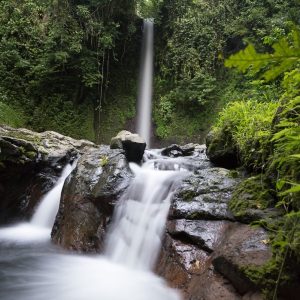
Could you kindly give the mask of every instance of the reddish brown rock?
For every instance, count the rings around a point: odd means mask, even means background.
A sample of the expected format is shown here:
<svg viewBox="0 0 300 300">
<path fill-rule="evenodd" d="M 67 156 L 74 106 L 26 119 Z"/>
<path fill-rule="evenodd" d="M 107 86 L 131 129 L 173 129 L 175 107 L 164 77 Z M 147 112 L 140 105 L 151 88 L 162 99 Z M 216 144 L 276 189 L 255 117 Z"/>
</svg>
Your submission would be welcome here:
<svg viewBox="0 0 300 300">
<path fill-rule="evenodd" d="M 243 295 L 248 292 L 255 291 L 257 288 L 244 273 L 244 268 L 250 266 L 258 267 L 264 265 L 272 256 L 271 250 L 267 243 L 268 239 L 268 236 L 265 230 L 251 227 L 248 225 L 236 224 L 224 242 L 214 254 L 213 263 L 215 269 L 229 279 L 236 289 Z"/>
</svg>

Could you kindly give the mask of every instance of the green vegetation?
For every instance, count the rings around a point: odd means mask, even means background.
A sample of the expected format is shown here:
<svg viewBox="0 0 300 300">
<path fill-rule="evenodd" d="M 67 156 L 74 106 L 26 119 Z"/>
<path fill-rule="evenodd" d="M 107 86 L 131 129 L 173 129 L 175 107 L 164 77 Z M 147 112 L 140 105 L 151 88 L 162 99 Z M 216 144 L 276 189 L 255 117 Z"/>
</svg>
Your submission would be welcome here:
<svg viewBox="0 0 300 300">
<path fill-rule="evenodd" d="M 138 49 L 137 35 L 138 20 L 135 13 L 136 1 L 128 0 L 122 2 L 105 0 L 97 1 L 90 0 L 84 1 L 75 1 L 25 0 L 19 1 L 9 0 L 2 3 L 0 9 L 0 91 L 1 101 L 12 107 L 21 107 L 25 115 L 24 122 L 26 126 L 38 131 L 50 129 L 78 138 L 82 137 L 100 141 L 101 137 L 98 133 L 102 125 L 101 120 L 104 108 L 109 105 L 110 100 L 107 95 L 112 84 L 111 79 L 122 81 L 122 76 L 115 76 L 123 69 L 129 68 L 131 78 L 136 74 L 136 63 L 133 59 Z M 126 95 L 131 95 L 133 91 L 127 90 Z"/>
<path fill-rule="evenodd" d="M 249 277 L 263 289 L 267 299 L 276 299 L 283 291 L 288 294 L 299 281 L 300 251 L 299 245 L 300 235 L 300 163 L 300 68 L 300 38 L 299 29 L 295 25 L 291 33 L 275 42 L 272 47 L 273 51 L 269 53 L 258 53 L 251 44 L 244 50 L 232 55 L 226 62 L 227 67 L 234 67 L 247 73 L 249 84 L 254 76 L 267 83 L 272 80 L 281 85 L 281 92 L 276 98 L 272 99 L 233 102 L 224 109 L 213 130 L 217 139 L 230 140 L 234 143 L 242 166 L 246 167 L 248 171 L 261 175 L 250 178 L 239 185 L 230 204 L 231 209 L 236 216 L 247 222 L 259 220 L 255 222 L 269 230 L 273 252 L 273 258 L 269 263 L 261 268 L 244 270 Z M 258 218 L 249 215 L 249 209 L 263 209 L 278 207 L 283 211 L 281 218 L 277 213 L 273 216 L 261 214 Z"/>
<path fill-rule="evenodd" d="M 25 124 L 25 117 L 21 110 L 19 109 L 14 108 L 5 103 L 1 102 L 0 103 L 0 124 L 6 124 L 13 127 L 23 127 Z"/>
<path fill-rule="evenodd" d="M 270 46 L 276 42 L 281 45 L 284 41 L 280 39 L 289 31 L 291 21 L 298 22 L 297 12 L 300 8 L 300 4 L 296 1 L 267 0 L 241 1 L 221 0 L 217 1 L 211 0 L 206 1 L 194 0 L 162 0 L 159 5 L 159 9 L 156 13 L 157 34 L 156 45 L 156 61 L 157 69 L 155 81 L 155 103 L 154 118 L 156 125 L 156 133 L 160 138 L 184 142 L 188 140 L 202 141 L 208 130 L 215 120 L 218 112 L 223 108 L 225 104 L 234 100 L 255 99 L 260 101 L 274 96 L 279 88 L 277 84 L 263 84 L 259 80 L 253 81 L 251 85 L 247 79 L 223 67 L 223 58 L 245 47 L 246 41 L 258 47 L 260 51 L 269 50 Z"/>
</svg>

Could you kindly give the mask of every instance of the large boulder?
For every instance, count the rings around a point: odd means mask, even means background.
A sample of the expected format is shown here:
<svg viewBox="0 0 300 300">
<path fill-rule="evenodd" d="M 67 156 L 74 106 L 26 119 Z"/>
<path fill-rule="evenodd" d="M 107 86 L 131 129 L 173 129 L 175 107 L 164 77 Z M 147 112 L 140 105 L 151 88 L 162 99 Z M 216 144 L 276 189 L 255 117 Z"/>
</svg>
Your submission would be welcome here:
<svg viewBox="0 0 300 300">
<path fill-rule="evenodd" d="M 172 197 L 166 233 L 156 271 L 168 281 L 171 286 L 179 289 L 183 292 L 184 300 L 211 300 L 215 299 L 236 300 L 263 300 L 259 287 L 248 275 L 247 270 L 262 267 L 272 255 L 271 250 L 268 244 L 268 233 L 264 230 L 251 227 L 237 222 L 229 207 L 232 195 L 241 181 L 238 173 L 221 168 L 211 168 L 208 164 L 207 167 L 197 169 L 178 186 Z"/>
<path fill-rule="evenodd" d="M 84 151 L 84 147 L 94 147 L 95 145 L 88 141 L 78 141 L 54 132 L 48 132 L 38 133 L 25 129 L 17 129 L 2 125 L 0 128 L 0 191 L 1 195 L 0 208 L 0 223 L 3 224 L 23 219 L 28 219 L 32 215 L 34 208 L 41 197 L 52 188 L 66 163 L 74 159 L 78 152 Z"/>
<path fill-rule="evenodd" d="M 216 270 L 227 278 L 241 295 L 251 292 L 254 292 L 257 288 L 247 275 L 247 268 L 258 268 L 264 265 L 271 259 L 272 253 L 268 241 L 269 240 L 267 232 L 261 228 L 253 228 L 247 225 L 236 224 L 227 236 L 226 240 L 224 240 L 222 244 L 214 254 L 212 262 Z"/>
<path fill-rule="evenodd" d="M 144 139 L 137 134 L 134 134 L 128 131 L 124 130 L 119 132 L 116 136 L 111 139 L 111 143 L 110 145 L 111 149 L 124 149 L 126 157 L 126 158 L 129 162 L 133 162 L 140 163 L 143 157 L 144 152 L 146 147 L 146 143 Z"/>
<path fill-rule="evenodd" d="M 232 139 L 231 133 L 225 129 L 223 132 L 219 133 L 213 131 L 209 132 L 206 138 L 206 144 L 207 148 L 206 153 L 209 159 L 217 166 L 232 169 L 230 168 L 235 168 L 240 165 L 240 161 L 239 157 L 238 150 Z"/>
<path fill-rule="evenodd" d="M 234 220 L 234 218 L 228 207 L 228 203 L 231 198 L 233 190 L 241 179 L 231 177 L 230 171 L 222 168 L 209 168 L 200 170 L 185 179 L 174 195 L 169 217 L 172 219 L 177 219 L 181 218 L 188 219 L 228 220 Z"/>
<path fill-rule="evenodd" d="M 78 161 L 77 166 L 64 186 L 60 206 L 52 232 L 52 238 L 54 242 L 64 248 L 79 251 L 91 252 L 100 251 L 103 245 L 103 241 L 107 226 L 112 216 L 114 205 L 121 194 L 128 186 L 132 176 L 128 163 L 122 150 L 116 149 L 110 149 L 109 146 L 101 146 L 97 149 L 91 149 L 83 154 Z"/>
</svg>

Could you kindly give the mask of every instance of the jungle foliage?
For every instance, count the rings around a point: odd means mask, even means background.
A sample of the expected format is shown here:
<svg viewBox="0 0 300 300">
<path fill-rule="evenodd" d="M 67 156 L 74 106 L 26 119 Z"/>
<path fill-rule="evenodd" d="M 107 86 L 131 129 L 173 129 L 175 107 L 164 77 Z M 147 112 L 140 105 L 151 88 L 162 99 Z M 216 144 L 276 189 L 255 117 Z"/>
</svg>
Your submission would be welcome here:
<svg viewBox="0 0 300 300">
<path fill-rule="evenodd" d="M 113 73 L 119 73 L 119 65 L 128 67 L 127 57 L 134 47 L 129 48 L 131 41 L 136 38 L 137 19 L 135 14 L 136 0 L 119 1 L 111 0 L 79 0 L 73 1 L 63 0 L 57 1 L 41 0 L 1 0 L 0 14 L 0 100 L 14 109 L 22 108 L 27 120 L 26 125 L 36 130 L 52 129 L 77 137 L 84 137 L 94 140 L 94 115 L 97 119 L 96 126 L 98 131 L 102 108 L 108 102 L 106 98 L 111 78 Z M 136 71 L 132 65 L 131 70 Z"/>
<path fill-rule="evenodd" d="M 300 9 L 300 3 L 295 0 L 284 1 L 280 0 L 271 1 L 267 0 L 258 1 L 211 0 L 207 1 L 195 0 L 163 0 L 160 4 L 155 21 L 157 25 L 156 56 L 157 69 L 156 84 L 156 106 L 154 118 L 156 122 L 158 135 L 163 138 L 179 137 L 199 140 L 199 136 L 203 136 L 216 118 L 216 113 L 228 102 L 232 100 L 235 93 L 238 98 L 256 98 L 253 92 L 257 93 L 257 88 L 252 85 L 241 76 L 224 68 L 224 58 L 237 51 L 243 49 L 249 41 L 261 51 L 269 50 L 270 46 L 277 42 L 290 30 L 291 22 L 299 22 L 297 15 Z M 277 85 L 264 83 L 260 85 L 268 95 L 277 91 Z M 188 127 L 187 134 L 178 131 L 178 123 Z"/>
<path fill-rule="evenodd" d="M 267 265 L 260 269 L 247 271 L 248 276 L 263 289 L 268 299 L 276 299 L 283 290 L 288 291 L 299 281 L 300 250 L 299 246 L 300 234 L 300 163 L 300 71 L 300 27 L 294 26 L 291 32 L 274 43 L 270 52 L 261 53 L 256 50 L 254 45 L 250 44 L 243 50 L 229 57 L 225 63 L 229 67 L 234 67 L 250 76 L 255 76 L 266 82 L 277 80 L 281 85 L 282 90 L 278 98 L 271 99 L 271 101 L 237 101 L 229 104 L 220 115 L 220 119 L 213 129 L 216 135 L 227 132 L 238 150 L 242 164 L 252 172 L 260 174 L 261 180 L 270 184 L 259 186 L 263 193 L 274 193 L 276 198 L 274 205 L 284 211 L 283 217 L 274 219 L 262 219 L 257 223 L 270 230 L 273 250 L 273 258 Z M 232 205 L 237 211 L 237 204 L 247 206 L 247 203 L 243 203 L 237 198 Z M 257 193 L 253 189 L 250 193 Z M 241 189 L 238 195 L 242 195 Z M 256 202 L 260 199 L 256 198 Z"/>
</svg>

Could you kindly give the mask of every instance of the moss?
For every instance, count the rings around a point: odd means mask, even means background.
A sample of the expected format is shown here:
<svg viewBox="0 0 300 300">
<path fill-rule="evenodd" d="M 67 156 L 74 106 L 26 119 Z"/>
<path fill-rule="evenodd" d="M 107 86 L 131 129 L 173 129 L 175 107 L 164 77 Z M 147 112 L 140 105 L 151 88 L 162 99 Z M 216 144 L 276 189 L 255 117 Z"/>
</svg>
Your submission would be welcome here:
<svg viewBox="0 0 300 300">
<path fill-rule="evenodd" d="M 99 163 L 101 167 L 102 167 L 106 166 L 109 162 L 109 160 L 108 156 L 103 156 L 100 158 L 100 162 Z"/>
<path fill-rule="evenodd" d="M 183 200 L 189 202 L 187 201 L 192 201 L 198 194 L 193 190 L 184 190 L 186 191 L 182 191 L 178 196 L 179 197 Z"/>
<path fill-rule="evenodd" d="M 266 182 L 265 178 L 261 175 L 248 178 L 242 182 L 237 186 L 229 203 L 229 207 L 235 217 L 240 220 L 248 222 L 254 221 L 251 219 L 256 217 L 250 216 L 254 212 L 250 210 L 257 210 L 258 214 L 262 210 L 273 207 L 275 202 L 272 191 Z"/>
<path fill-rule="evenodd" d="M 230 170 L 229 174 L 227 175 L 231 178 L 238 178 L 239 176 L 239 172 L 236 170 Z"/>
<path fill-rule="evenodd" d="M 10 131 L 6 133 L 8 137 L 16 138 L 17 139 L 21 139 L 26 141 L 31 142 L 36 145 L 39 146 L 41 144 L 42 140 L 38 135 L 33 133 L 34 134 L 27 134 L 23 132 L 19 131 Z"/>
<path fill-rule="evenodd" d="M 33 151 L 29 151 L 25 153 L 25 156 L 30 159 L 31 159 L 31 160 L 36 158 L 37 154 L 37 153 Z"/>
</svg>

